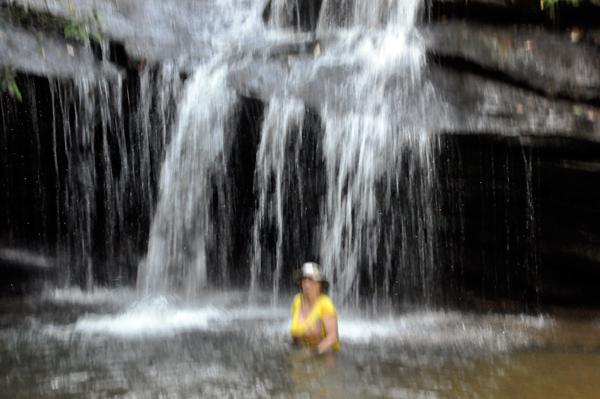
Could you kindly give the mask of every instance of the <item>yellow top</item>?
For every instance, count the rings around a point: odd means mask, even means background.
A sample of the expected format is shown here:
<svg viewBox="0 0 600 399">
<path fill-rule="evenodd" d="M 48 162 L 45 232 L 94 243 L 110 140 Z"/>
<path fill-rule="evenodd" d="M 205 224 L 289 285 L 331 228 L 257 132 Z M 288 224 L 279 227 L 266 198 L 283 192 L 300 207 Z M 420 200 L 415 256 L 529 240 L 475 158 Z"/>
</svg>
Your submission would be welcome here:
<svg viewBox="0 0 600 399">
<path fill-rule="evenodd" d="M 292 306 L 292 318 L 291 335 L 295 338 L 301 338 L 302 342 L 307 346 L 315 347 L 326 335 L 322 321 L 332 316 L 338 316 L 333 304 L 329 297 L 324 294 L 320 294 L 315 303 L 309 315 L 303 320 L 299 322 L 299 315 L 302 303 L 303 294 L 297 294 L 294 298 Z M 335 352 L 339 350 L 339 341 L 336 341 L 332 348 Z"/>
</svg>

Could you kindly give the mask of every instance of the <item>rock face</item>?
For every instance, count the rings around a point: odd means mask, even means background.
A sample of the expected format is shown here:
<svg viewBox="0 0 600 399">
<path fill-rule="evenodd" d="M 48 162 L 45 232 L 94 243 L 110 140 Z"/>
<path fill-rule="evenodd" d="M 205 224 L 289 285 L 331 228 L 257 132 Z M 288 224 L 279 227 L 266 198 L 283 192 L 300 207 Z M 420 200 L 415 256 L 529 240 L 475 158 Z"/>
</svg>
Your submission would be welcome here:
<svg viewBox="0 0 600 399">
<path fill-rule="evenodd" d="M 430 71 L 432 82 L 447 105 L 445 112 L 451 115 L 446 125 L 438 127 L 440 131 L 446 133 L 493 133 L 505 136 L 557 136 L 580 138 L 595 141 L 600 140 L 600 128 L 597 116 L 600 110 L 592 105 L 565 100 L 551 99 L 541 94 L 495 80 L 491 80 L 479 75 L 432 67 Z"/>
<path fill-rule="evenodd" d="M 442 161 L 439 178 L 444 198 L 440 207 L 446 221 L 444 228 L 449 237 L 460 237 L 446 247 L 446 259 L 454 273 L 459 302 L 472 300 L 472 296 L 503 300 L 501 306 L 511 306 L 510 300 L 535 307 L 545 304 L 600 306 L 595 282 L 600 278 L 598 263 L 599 228 L 598 193 L 600 189 L 598 143 L 561 137 L 510 137 L 495 135 L 453 134 L 441 136 Z"/>
<path fill-rule="evenodd" d="M 438 56 L 459 59 L 475 64 L 484 70 L 490 70 L 501 74 L 512 83 L 522 85 L 551 97 L 564 97 L 577 101 L 598 101 L 600 93 L 600 51 L 595 45 L 585 42 L 573 42 L 569 36 L 546 31 L 541 28 L 527 27 L 496 27 L 468 24 L 463 22 L 438 24 L 425 27 L 423 31 L 429 51 Z"/>
<path fill-rule="evenodd" d="M 502 298 L 501 307 L 509 306 L 505 299 L 532 304 L 600 305 L 592 282 L 600 279 L 600 265 L 597 261 L 597 208 L 598 161 L 595 151 L 598 139 L 599 53 L 594 34 L 597 24 L 589 17 L 598 13 L 595 3 L 582 2 L 577 9 L 562 4 L 554 10 L 559 19 L 553 20 L 547 10 L 540 9 L 540 2 L 482 1 L 432 1 L 430 17 L 421 29 L 434 65 L 430 69 L 431 78 L 453 116 L 441 139 L 442 166 L 440 177 L 444 199 L 440 208 L 445 214 L 445 231 L 454 239 L 448 247 L 448 270 L 454 270 L 459 302 L 473 296 L 494 299 Z"/>
<path fill-rule="evenodd" d="M 120 73 L 114 65 L 101 63 L 97 61 L 90 47 L 80 43 L 68 42 L 55 37 L 44 35 L 37 36 L 25 29 L 1 27 L 0 32 L 0 51 L 3 55 L 2 62 L 3 66 L 12 68 L 35 75 L 59 78 L 100 74 L 114 75 Z"/>
<path fill-rule="evenodd" d="M 79 1 L 57 0 L 20 0 L 14 1 L 2 0 L 0 4 L 21 8 L 31 12 L 40 13 L 67 20 L 87 22 L 96 14 L 101 16 L 100 30 L 107 41 L 122 43 L 129 57 L 133 59 L 143 59 L 149 62 L 169 59 L 186 61 L 204 59 L 211 56 L 213 46 L 224 45 L 218 41 L 219 36 L 233 29 L 240 29 L 244 22 L 229 19 L 232 14 L 227 12 L 228 7 L 247 10 L 249 14 L 253 12 L 253 2 L 242 0 L 223 2 L 212 0 L 166 0 L 146 0 L 142 1 L 128 0 L 108 0 L 104 1 L 84 0 Z"/>
</svg>

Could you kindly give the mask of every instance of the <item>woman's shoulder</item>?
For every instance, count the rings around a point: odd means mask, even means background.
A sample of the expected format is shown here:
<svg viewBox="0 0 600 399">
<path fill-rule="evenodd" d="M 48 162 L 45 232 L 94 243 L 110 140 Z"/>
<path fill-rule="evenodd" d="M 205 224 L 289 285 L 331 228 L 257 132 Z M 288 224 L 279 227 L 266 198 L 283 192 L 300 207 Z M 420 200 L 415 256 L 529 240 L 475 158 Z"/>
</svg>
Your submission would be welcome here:
<svg viewBox="0 0 600 399">
<path fill-rule="evenodd" d="M 327 303 L 333 303 L 328 295 L 321 293 L 318 298 L 318 302 L 319 301 Z"/>
<path fill-rule="evenodd" d="M 318 299 L 319 306 L 322 308 L 329 309 L 335 311 L 335 307 L 333 304 L 332 300 L 325 294 L 321 294 Z"/>
</svg>

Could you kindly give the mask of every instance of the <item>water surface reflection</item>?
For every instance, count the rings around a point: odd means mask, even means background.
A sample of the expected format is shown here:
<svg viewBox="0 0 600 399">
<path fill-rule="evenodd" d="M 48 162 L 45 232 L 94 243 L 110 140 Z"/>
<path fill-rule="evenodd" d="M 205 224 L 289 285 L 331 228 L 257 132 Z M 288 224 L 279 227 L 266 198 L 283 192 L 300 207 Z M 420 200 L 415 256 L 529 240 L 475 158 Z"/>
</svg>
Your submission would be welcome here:
<svg viewBox="0 0 600 399">
<path fill-rule="evenodd" d="M 244 295 L 216 295 L 208 302 L 186 305 L 168 298 L 131 305 L 131 293 L 107 293 L 92 297 L 63 293 L 42 299 L 22 301 L 3 301 L 0 305 L 0 396 L 10 398 L 424 398 L 595 398 L 600 388 L 600 325 L 593 315 L 572 318 L 513 315 L 475 315 L 453 312 L 415 312 L 408 314 L 369 317 L 348 311 L 340 313 L 341 353 L 334 357 L 308 357 L 288 345 L 289 307 L 249 306 L 238 299 Z"/>
</svg>

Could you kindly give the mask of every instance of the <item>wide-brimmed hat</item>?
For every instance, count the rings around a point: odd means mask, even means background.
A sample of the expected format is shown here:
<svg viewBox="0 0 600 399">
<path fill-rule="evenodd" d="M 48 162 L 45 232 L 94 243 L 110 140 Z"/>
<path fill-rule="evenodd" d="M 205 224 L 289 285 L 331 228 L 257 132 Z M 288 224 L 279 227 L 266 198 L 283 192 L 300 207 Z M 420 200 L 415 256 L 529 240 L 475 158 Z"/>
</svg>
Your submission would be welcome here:
<svg viewBox="0 0 600 399">
<path fill-rule="evenodd" d="M 307 277 L 313 279 L 313 280 L 321 282 L 321 288 L 324 290 L 328 288 L 329 282 L 325 274 L 321 270 L 320 266 L 314 262 L 305 262 L 302 267 L 294 272 L 293 277 L 294 283 L 299 286 L 301 286 L 303 277 Z"/>
</svg>

